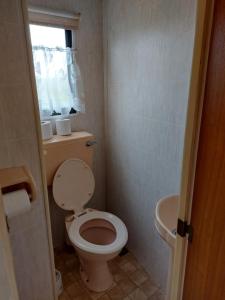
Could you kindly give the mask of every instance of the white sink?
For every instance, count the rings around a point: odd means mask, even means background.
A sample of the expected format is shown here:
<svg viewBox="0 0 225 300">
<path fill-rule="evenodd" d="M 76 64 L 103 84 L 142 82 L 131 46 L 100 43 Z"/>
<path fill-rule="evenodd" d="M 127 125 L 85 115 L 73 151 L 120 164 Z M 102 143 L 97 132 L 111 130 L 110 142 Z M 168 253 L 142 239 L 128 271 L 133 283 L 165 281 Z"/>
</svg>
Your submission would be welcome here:
<svg viewBox="0 0 225 300">
<path fill-rule="evenodd" d="M 176 231 L 178 216 L 178 204 L 179 196 L 177 195 L 173 195 L 165 197 L 159 200 L 156 206 L 155 217 L 155 225 L 161 237 L 173 248 L 175 247 L 176 235 Z"/>
</svg>

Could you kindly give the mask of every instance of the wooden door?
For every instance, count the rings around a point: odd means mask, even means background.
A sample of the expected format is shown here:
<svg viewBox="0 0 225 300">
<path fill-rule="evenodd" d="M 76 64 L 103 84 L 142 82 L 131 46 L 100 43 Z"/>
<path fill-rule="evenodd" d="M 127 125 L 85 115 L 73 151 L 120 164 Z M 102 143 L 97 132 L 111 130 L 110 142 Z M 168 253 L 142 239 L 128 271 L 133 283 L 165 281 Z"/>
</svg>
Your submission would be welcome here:
<svg viewBox="0 0 225 300">
<path fill-rule="evenodd" d="M 187 260 L 185 275 L 183 295 L 183 300 L 225 300 L 225 0 L 217 0 L 215 3 L 212 33 L 209 52 L 209 58 L 206 79 L 206 83 L 200 132 L 194 188 L 191 222 L 194 229 L 193 241 L 188 245 Z"/>
</svg>

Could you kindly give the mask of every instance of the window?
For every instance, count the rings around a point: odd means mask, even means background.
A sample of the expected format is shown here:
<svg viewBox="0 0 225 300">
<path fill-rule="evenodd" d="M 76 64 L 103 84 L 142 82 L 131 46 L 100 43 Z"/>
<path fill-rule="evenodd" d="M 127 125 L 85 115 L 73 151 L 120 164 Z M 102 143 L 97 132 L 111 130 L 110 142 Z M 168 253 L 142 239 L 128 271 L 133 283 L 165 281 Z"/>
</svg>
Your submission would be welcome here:
<svg viewBox="0 0 225 300">
<path fill-rule="evenodd" d="M 65 48 L 66 46 L 65 30 L 61 28 L 57 28 L 46 26 L 35 25 L 31 24 L 30 26 L 31 38 L 32 46 L 43 46 L 51 48 L 55 48 L 59 47 L 61 48 Z"/>
<path fill-rule="evenodd" d="M 71 30 L 60 28 L 31 24 L 30 29 L 33 57 L 37 90 L 38 94 L 39 106 L 41 118 L 47 118 L 51 116 L 73 114 L 79 111 L 84 112 L 84 96 L 79 68 L 76 62 L 75 51 L 72 47 L 72 34 Z"/>
</svg>

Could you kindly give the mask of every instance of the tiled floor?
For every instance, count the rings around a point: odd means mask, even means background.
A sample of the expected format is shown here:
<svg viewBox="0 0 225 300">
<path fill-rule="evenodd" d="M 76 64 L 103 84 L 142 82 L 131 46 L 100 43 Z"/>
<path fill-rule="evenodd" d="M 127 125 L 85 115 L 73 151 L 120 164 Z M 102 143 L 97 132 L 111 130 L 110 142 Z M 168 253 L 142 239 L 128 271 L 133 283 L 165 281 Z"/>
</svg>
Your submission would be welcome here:
<svg viewBox="0 0 225 300">
<path fill-rule="evenodd" d="M 81 280 L 79 273 L 79 262 L 77 257 L 73 251 L 58 251 L 55 255 L 56 268 L 61 271 L 64 287 L 64 291 L 59 298 L 59 300 L 160 300 L 164 299 L 162 294 L 157 286 L 155 285 L 150 277 L 138 263 L 136 259 L 129 253 L 118 257 L 111 262 L 110 263 L 110 268 L 114 278 L 114 284 L 108 291 L 101 293 L 91 292 L 86 288 Z"/>
</svg>

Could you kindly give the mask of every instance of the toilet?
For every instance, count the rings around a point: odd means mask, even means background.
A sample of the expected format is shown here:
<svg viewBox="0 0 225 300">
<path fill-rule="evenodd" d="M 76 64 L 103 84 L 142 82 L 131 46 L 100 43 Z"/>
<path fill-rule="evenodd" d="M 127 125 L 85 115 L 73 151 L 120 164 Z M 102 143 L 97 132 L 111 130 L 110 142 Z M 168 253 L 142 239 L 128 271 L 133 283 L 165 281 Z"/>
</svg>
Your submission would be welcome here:
<svg viewBox="0 0 225 300">
<path fill-rule="evenodd" d="M 77 159 L 67 159 L 59 166 L 54 176 L 52 186 L 54 199 L 58 206 L 65 210 L 74 212 L 67 216 L 65 222 L 68 236 L 71 243 L 74 247 L 78 255 L 80 262 L 80 271 L 81 277 L 86 286 L 92 291 L 101 292 L 106 290 L 112 286 L 113 282 L 112 275 L 108 267 L 108 262 L 117 256 L 126 244 L 128 239 L 128 233 L 125 224 L 116 216 L 110 213 L 89 208 L 85 208 L 85 206 L 93 196 L 95 185 L 94 176 L 91 169 L 83 160 Z"/>
</svg>

